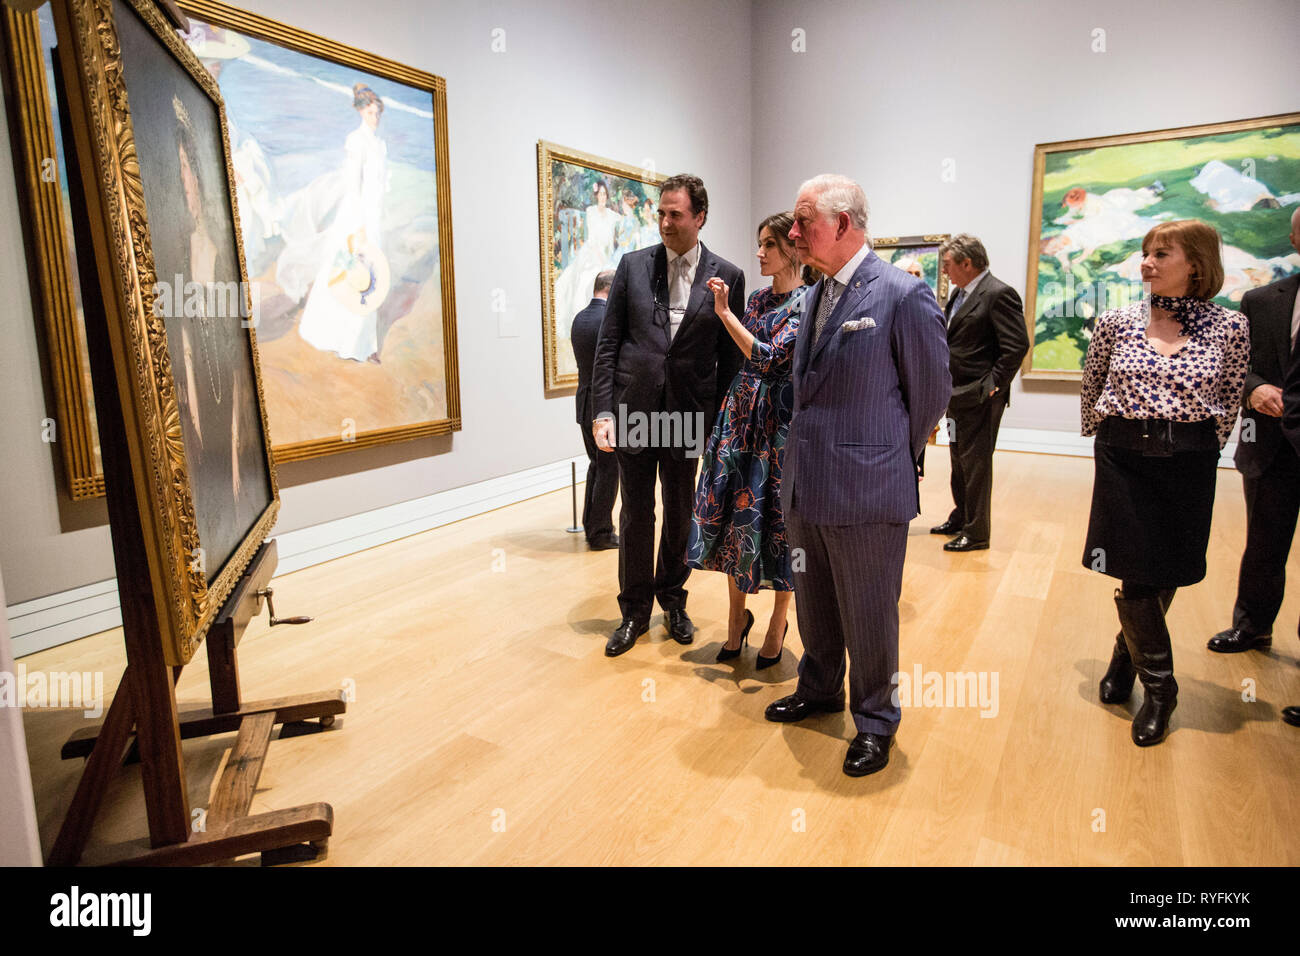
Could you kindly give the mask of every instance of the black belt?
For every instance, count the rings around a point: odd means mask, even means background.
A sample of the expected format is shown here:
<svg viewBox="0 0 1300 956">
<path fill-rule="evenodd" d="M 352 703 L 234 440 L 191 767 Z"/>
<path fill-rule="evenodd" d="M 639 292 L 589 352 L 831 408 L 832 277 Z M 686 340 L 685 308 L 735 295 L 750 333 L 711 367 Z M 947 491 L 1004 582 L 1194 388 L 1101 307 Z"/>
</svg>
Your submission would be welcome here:
<svg viewBox="0 0 1300 956">
<path fill-rule="evenodd" d="M 1114 447 L 1139 452 L 1148 457 L 1168 457 L 1178 452 L 1219 450 L 1216 419 L 1211 418 L 1193 422 L 1180 422 L 1161 419 L 1132 419 L 1109 415 L 1099 425 L 1096 440 Z"/>
</svg>

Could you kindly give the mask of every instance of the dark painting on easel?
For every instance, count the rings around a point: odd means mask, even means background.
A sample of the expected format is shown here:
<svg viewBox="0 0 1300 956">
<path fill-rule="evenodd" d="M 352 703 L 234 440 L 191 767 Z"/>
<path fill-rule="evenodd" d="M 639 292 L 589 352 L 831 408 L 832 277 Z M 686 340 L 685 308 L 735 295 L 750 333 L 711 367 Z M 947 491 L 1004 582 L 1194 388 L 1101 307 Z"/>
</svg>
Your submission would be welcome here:
<svg viewBox="0 0 1300 956">
<path fill-rule="evenodd" d="M 275 467 L 268 439 L 250 291 L 241 246 L 226 114 L 216 82 L 149 0 L 71 0 L 58 11 L 60 47 L 69 51 L 64 64 L 70 119 L 87 198 L 86 215 L 98 270 L 97 312 L 103 311 L 142 533 L 168 663 L 187 663 L 274 522 L 278 506 Z"/>
<path fill-rule="evenodd" d="M 272 499 L 247 322 L 248 300 L 240 272 L 238 246 L 232 217 L 220 110 L 135 15 L 123 14 L 117 18 L 126 85 L 155 260 L 154 312 L 164 319 L 206 580 L 211 583 Z"/>
</svg>

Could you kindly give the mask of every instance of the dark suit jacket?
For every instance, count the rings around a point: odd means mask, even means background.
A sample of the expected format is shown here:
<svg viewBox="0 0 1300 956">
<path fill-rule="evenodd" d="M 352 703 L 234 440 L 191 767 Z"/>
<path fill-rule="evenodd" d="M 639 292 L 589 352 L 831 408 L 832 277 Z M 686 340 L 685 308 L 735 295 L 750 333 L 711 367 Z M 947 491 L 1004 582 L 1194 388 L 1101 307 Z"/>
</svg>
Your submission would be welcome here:
<svg viewBox="0 0 1300 956">
<path fill-rule="evenodd" d="M 1278 418 L 1251 410 L 1245 406 L 1250 394 L 1259 385 L 1270 384 L 1282 389 L 1291 347 L 1290 336 L 1291 316 L 1297 293 L 1300 288 L 1300 273 L 1249 291 L 1242 297 L 1241 310 L 1250 322 L 1251 351 L 1249 365 L 1243 389 L 1241 420 L 1243 430 L 1253 428 L 1254 441 L 1238 441 L 1234 460 L 1238 470 L 1249 477 L 1259 477 L 1272 462 L 1280 441 L 1284 440 Z"/>
<path fill-rule="evenodd" d="M 1001 397 L 1009 398 L 1010 384 L 1030 346 L 1022 303 L 1016 291 L 989 273 L 949 318 L 947 335 L 953 391 L 949 404 L 950 408 L 974 407 L 987 401 L 993 388 L 997 386 Z"/>
<path fill-rule="evenodd" d="M 700 245 L 700 257 L 683 320 L 675 337 L 670 338 L 667 312 L 655 309 L 655 297 L 667 304 L 667 252 L 662 243 L 624 255 L 617 267 L 596 352 L 592 383 L 592 401 L 595 414 L 611 413 L 617 418 L 621 410 L 649 415 L 658 411 L 704 414 L 704 429 L 710 429 L 730 385 L 744 359 L 713 310 L 713 296 L 706 286 L 708 278 L 719 275 L 730 287 L 730 308 L 736 316 L 744 315 L 744 276 L 740 269 Z M 627 448 L 633 454 L 641 449 Z"/>
<path fill-rule="evenodd" d="M 606 309 L 606 299 L 593 297 L 589 305 L 575 315 L 571 329 L 571 342 L 578 370 L 579 381 L 575 398 L 576 422 L 589 430 L 594 419 L 594 411 L 590 400 L 592 375 L 599 336 Z"/>
<path fill-rule="evenodd" d="M 799 330 L 793 363 L 795 398 L 781 486 L 783 508 L 814 524 L 907 523 L 920 512 L 916 465 L 932 429 L 944 411 L 950 395 L 949 357 L 941 311 L 927 284 L 869 253 L 859 266 L 828 319 L 815 348 L 812 342 L 824 279 L 805 293 L 804 321 Z M 860 327 L 845 329 L 846 320 Z"/>
</svg>

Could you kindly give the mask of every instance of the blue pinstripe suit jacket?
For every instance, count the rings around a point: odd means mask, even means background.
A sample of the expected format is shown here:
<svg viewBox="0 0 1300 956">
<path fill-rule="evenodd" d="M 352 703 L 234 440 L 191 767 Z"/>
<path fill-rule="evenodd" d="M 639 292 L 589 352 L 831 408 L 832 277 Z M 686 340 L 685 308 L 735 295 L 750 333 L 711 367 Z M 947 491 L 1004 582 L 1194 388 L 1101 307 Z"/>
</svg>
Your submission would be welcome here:
<svg viewBox="0 0 1300 956">
<path fill-rule="evenodd" d="M 934 295 L 924 282 L 885 262 L 872 252 L 861 263 L 826 323 L 821 338 L 813 345 L 815 318 L 824 282 L 817 283 L 808 293 L 793 362 L 795 400 L 782 477 L 782 506 L 810 523 L 837 525 L 908 522 L 920 512 L 916 462 L 952 391 L 944 320 Z"/>
</svg>

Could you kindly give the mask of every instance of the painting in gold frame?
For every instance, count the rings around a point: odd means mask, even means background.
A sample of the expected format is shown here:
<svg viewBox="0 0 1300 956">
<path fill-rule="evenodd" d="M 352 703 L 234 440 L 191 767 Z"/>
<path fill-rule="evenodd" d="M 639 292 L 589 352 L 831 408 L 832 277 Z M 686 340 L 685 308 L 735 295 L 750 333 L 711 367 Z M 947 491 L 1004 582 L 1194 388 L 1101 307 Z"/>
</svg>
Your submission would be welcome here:
<svg viewBox="0 0 1300 956">
<path fill-rule="evenodd" d="M 67 177 L 54 78 L 54 22 L 48 2 L 35 12 L 19 12 L 5 5 L 0 16 L 0 40 L 4 48 L 4 79 L 18 192 L 26 226 L 28 260 L 33 307 L 42 326 L 53 408 L 53 443 L 61 457 L 67 493 L 74 501 L 104 495 L 104 477 L 94 410 L 94 403 L 67 193 Z"/>
<path fill-rule="evenodd" d="M 883 260 L 924 280 L 934 293 L 941 308 L 946 306 L 949 290 L 949 279 L 942 269 L 939 252 L 939 247 L 951 237 L 948 233 L 904 236 L 872 237 L 872 249 Z"/>
<path fill-rule="evenodd" d="M 317 283 L 328 254 L 329 230 L 312 230 L 309 216 L 293 213 L 314 203 L 332 213 L 347 200 L 322 196 L 339 177 L 329 158 L 314 161 L 299 150 L 287 158 L 300 187 L 280 197 L 263 188 L 281 156 L 252 148 L 258 124 L 288 131 L 292 117 L 229 113 L 238 136 L 235 155 L 247 221 L 242 239 L 254 265 L 255 312 L 263 342 L 264 380 L 276 457 L 284 462 L 457 431 L 461 428 L 447 138 L 445 82 L 439 77 L 218 2 L 189 0 L 180 4 L 191 19 L 190 43 L 210 55 L 202 61 L 216 76 L 239 81 L 226 106 L 285 100 L 287 88 L 258 90 L 241 56 L 291 85 L 295 57 L 317 76 L 297 79 L 332 102 L 339 96 L 326 71 L 347 72 L 345 78 L 375 89 L 398 133 L 392 167 L 401 189 L 409 189 L 413 166 L 424 165 L 416 202 L 386 201 L 405 216 L 377 246 L 386 266 L 380 303 L 326 302 L 312 344 L 299 335 Z M 58 110 L 52 83 L 53 22 L 49 3 L 33 14 L 4 10 L 5 77 L 15 156 L 25 208 L 34 300 L 44 326 L 57 439 L 72 498 L 96 497 L 104 492 L 77 281 L 77 252 L 71 240 Z M 349 306 L 362 327 L 373 320 L 375 356 L 343 358 L 332 350 Z M 327 136 L 332 124 L 321 116 L 358 116 L 347 100 L 339 110 L 309 103 L 313 131 Z M 298 239 L 294 250 L 264 262 L 265 236 L 287 233 Z M 298 227 L 289 231 L 257 214 L 268 207 L 281 209 Z M 281 263 L 292 263 L 297 277 L 287 296 L 275 275 Z M 428 99 L 427 109 L 401 100 L 399 89 Z M 319 152 L 335 154 L 347 138 L 345 130 Z M 415 164 L 401 162 L 402 150 L 417 157 Z"/>
<path fill-rule="evenodd" d="M 79 182 L 69 184 L 85 197 L 83 286 L 103 308 L 102 322 L 125 430 L 125 450 L 135 484 L 135 497 L 167 663 L 179 665 L 189 661 L 225 600 L 275 521 L 279 499 L 258 359 L 258 345 L 241 242 L 226 114 L 216 83 L 150 0 L 69 0 L 54 9 Z"/>
<path fill-rule="evenodd" d="M 539 243 L 540 248 L 545 394 L 549 397 L 573 393 L 579 378 L 570 339 L 573 317 L 590 302 L 595 278 L 602 271 L 615 268 L 622 255 L 660 242 L 657 214 L 660 186 L 667 178 L 654 172 L 541 141 L 538 147 Z"/>
<path fill-rule="evenodd" d="M 1036 145 L 1035 150 L 1026 290 L 1026 319 L 1032 345 L 1023 365 L 1023 378 L 1078 381 L 1096 318 L 1104 311 L 1141 299 L 1141 238 L 1159 222 L 1195 218 L 1214 226 L 1223 239 L 1224 285 L 1214 301 L 1237 310 L 1244 292 L 1300 271 L 1300 258 L 1288 241 L 1290 215 L 1300 198 L 1300 112 L 1245 120 Z"/>
</svg>

